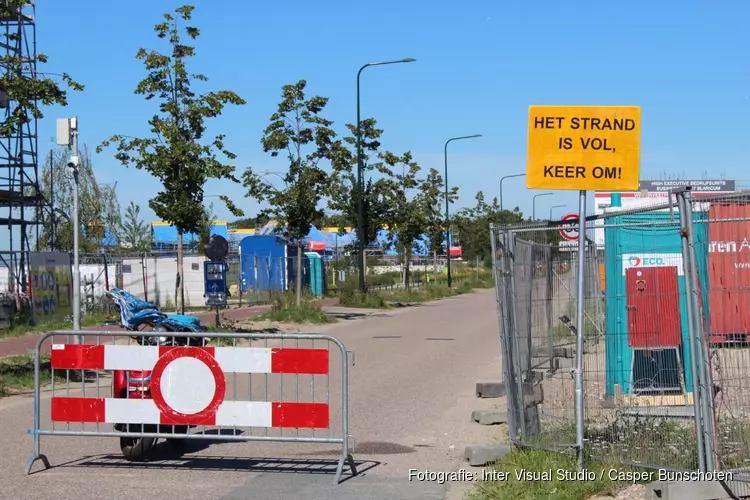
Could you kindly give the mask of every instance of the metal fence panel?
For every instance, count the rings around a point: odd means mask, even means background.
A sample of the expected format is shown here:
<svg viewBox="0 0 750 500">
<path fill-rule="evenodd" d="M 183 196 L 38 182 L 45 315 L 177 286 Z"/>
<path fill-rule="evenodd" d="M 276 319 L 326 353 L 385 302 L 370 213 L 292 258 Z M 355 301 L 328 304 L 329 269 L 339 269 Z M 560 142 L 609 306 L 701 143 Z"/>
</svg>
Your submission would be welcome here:
<svg viewBox="0 0 750 500">
<path fill-rule="evenodd" d="M 208 347 L 160 347 L 135 343 L 131 332 L 89 331 L 82 332 L 60 331 L 47 334 L 38 342 L 35 352 L 35 373 L 33 425 L 30 431 L 34 439 L 34 453 L 28 464 L 27 474 L 37 460 L 49 468 L 49 462 L 41 450 L 41 436 L 149 438 L 173 440 L 271 441 L 290 443 L 338 444 L 340 452 L 336 473 L 337 484 L 346 465 L 356 474 L 349 444 L 348 401 L 349 354 L 343 343 L 335 337 L 317 334 L 277 334 L 254 332 L 248 334 L 212 333 Z M 73 344 L 73 335 L 82 335 L 84 344 Z M 50 357 L 44 356 L 43 346 L 51 346 Z M 42 387 L 51 397 L 40 398 Z M 175 337 L 186 337 L 192 334 L 170 334 Z M 129 426 L 115 430 L 116 423 Z M 143 398 L 144 391 L 150 392 L 150 398 Z"/>
<path fill-rule="evenodd" d="M 709 376 L 700 374 L 701 354 L 699 329 L 687 321 L 693 317 L 694 304 L 704 303 L 707 264 L 695 247 L 709 242 L 696 227 L 693 244 L 688 239 L 687 220 L 681 226 L 679 212 L 648 207 L 606 216 L 604 223 L 595 230 L 605 232 L 603 248 L 589 240 L 584 256 L 584 297 L 576 297 L 578 268 L 576 248 L 559 243 L 557 224 L 491 228 L 495 259 L 495 274 L 501 335 L 508 345 L 502 348 L 507 377 L 524 381 L 516 395 L 508 384 L 508 415 L 518 415 L 521 422 L 511 420 L 510 438 L 514 443 L 569 453 L 575 451 L 576 433 L 574 362 L 576 355 L 576 312 L 578 301 L 583 301 L 583 310 L 584 422 L 585 456 L 607 462 L 677 470 L 692 470 L 709 466 L 699 460 L 702 450 L 697 441 L 709 424 L 695 410 Z M 701 219 L 697 214 L 693 217 L 697 226 Z"/>
</svg>

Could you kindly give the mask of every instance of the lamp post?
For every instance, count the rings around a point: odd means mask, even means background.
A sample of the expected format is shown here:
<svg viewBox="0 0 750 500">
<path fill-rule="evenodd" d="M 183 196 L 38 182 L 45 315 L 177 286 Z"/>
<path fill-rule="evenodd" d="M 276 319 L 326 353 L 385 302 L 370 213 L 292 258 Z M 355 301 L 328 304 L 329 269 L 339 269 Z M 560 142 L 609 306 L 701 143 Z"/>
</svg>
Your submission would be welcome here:
<svg viewBox="0 0 750 500">
<path fill-rule="evenodd" d="M 450 289 L 452 285 L 451 264 L 451 257 L 450 253 L 451 243 L 451 237 L 449 213 L 449 206 L 448 171 L 448 161 L 447 152 L 448 144 L 453 141 L 482 137 L 480 133 L 475 135 L 455 137 L 448 139 L 445 144 L 444 149 L 445 173 L 445 213 L 446 235 L 446 246 L 447 268 L 447 274 L 448 286 Z"/>
<path fill-rule="evenodd" d="M 503 208 L 503 181 L 506 179 L 511 178 L 522 177 L 526 175 L 525 173 L 518 173 L 520 174 L 515 174 L 502 177 L 500 180 L 500 211 L 502 214 Z"/>
<path fill-rule="evenodd" d="M 365 289 L 365 255 L 363 198 L 364 194 L 363 183 L 363 173 L 362 152 L 361 129 L 360 100 L 360 77 L 363 70 L 368 67 L 401 63 L 409 63 L 417 61 L 413 58 L 405 58 L 403 59 L 368 63 L 363 65 L 359 70 L 357 74 L 357 95 L 356 93 L 357 107 L 356 142 L 357 156 L 357 200 L 358 222 L 357 226 L 358 240 L 359 280 L 359 288 L 362 293 Z"/>
<path fill-rule="evenodd" d="M 552 219 L 552 213 L 553 209 L 558 208 L 562 208 L 568 206 L 566 205 L 556 205 L 551 207 L 550 208 L 549 215 L 549 219 L 547 220 L 551 221 Z"/>
<path fill-rule="evenodd" d="M 77 332 L 81 331 L 80 264 L 80 246 L 79 237 L 80 227 L 79 204 L 79 170 L 80 162 L 78 146 L 79 124 L 77 117 L 57 119 L 57 145 L 68 146 L 70 155 L 67 165 L 71 170 L 73 175 L 73 219 L 72 223 L 73 229 L 73 275 L 72 296 L 73 330 Z M 76 334 L 73 342 L 82 344 L 82 335 Z"/>
<path fill-rule="evenodd" d="M 551 192 L 546 192 L 548 193 L 544 193 L 538 194 L 533 197 L 532 208 L 532 220 L 536 220 L 536 212 L 535 207 L 536 203 L 536 199 L 541 196 L 547 196 L 555 194 Z"/>
</svg>

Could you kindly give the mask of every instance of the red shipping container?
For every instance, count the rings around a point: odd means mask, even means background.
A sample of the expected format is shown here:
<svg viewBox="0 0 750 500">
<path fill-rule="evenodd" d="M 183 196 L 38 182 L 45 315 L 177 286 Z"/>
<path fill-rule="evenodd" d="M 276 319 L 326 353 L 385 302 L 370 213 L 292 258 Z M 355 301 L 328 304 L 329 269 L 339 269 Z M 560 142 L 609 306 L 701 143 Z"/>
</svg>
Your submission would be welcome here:
<svg viewBox="0 0 750 500">
<path fill-rule="evenodd" d="M 730 340 L 727 336 L 740 336 L 743 342 L 750 331 L 750 203 L 711 203 L 709 211 L 709 243 L 708 254 L 709 276 L 709 307 L 711 340 L 715 342 Z M 740 219 L 730 222 L 720 222 L 727 219 Z"/>
</svg>

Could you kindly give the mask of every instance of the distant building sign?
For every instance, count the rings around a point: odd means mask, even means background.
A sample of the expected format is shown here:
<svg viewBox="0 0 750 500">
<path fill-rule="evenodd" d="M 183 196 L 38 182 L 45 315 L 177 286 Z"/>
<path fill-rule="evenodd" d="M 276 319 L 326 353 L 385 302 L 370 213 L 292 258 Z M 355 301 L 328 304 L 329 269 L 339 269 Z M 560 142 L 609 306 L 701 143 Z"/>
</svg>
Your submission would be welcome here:
<svg viewBox="0 0 750 500">
<path fill-rule="evenodd" d="M 660 204 L 664 204 L 667 200 L 670 190 L 690 186 L 692 195 L 697 198 L 714 196 L 736 192 L 736 180 L 639 180 L 639 191 L 620 192 L 620 207 L 625 210 L 643 208 Z M 603 214 L 611 205 L 611 192 L 595 192 L 594 197 L 594 210 L 597 215 Z M 599 227 L 594 230 L 594 240 L 601 249 L 604 245 L 604 231 L 598 228 L 603 227 L 603 221 L 599 220 L 594 224 Z M 666 207 L 663 211 L 669 211 Z"/>
<path fill-rule="evenodd" d="M 640 190 L 645 190 L 651 192 L 667 192 L 673 189 L 690 186 L 692 191 L 697 192 L 731 192 L 735 191 L 735 180 L 648 180 L 650 181 L 640 180 Z"/>
</svg>

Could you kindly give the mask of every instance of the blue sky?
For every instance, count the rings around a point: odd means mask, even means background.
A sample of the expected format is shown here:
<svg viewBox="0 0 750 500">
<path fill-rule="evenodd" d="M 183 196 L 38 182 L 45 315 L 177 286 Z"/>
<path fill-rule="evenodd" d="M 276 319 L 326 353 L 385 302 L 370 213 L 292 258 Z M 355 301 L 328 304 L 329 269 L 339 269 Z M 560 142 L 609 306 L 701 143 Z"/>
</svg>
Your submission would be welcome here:
<svg viewBox="0 0 750 500">
<path fill-rule="evenodd" d="M 362 117 L 374 116 L 384 130 L 383 148 L 396 152 L 411 150 L 423 168 L 443 168 L 443 143 L 450 137 L 482 133 L 483 138 L 451 143 L 449 151 L 450 184 L 460 187 L 460 206 L 471 205 L 478 189 L 496 197 L 500 177 L 525 171 L 528 106 L 535 104 L 641 105 L 642 109 L 641 178 L 659 178 L 665 173 L 687 178 L 749 179 L 750 91 L 747 56 L 749 3 L 742 1 L 623 2 L 466 0 L 462 2 L 382 0 L 376 3 L 337 0 L 270 2 L 231 0 L 222 2 L 195 0 L 194 24 L 202 29 L 192 70 L 209 75 L 208 88 L 236 90 L 247 102 L 212 123 L 210 133 L 225 133 L 240 172 L 249 164 L 259 169 L 280 170 L 285 166 L 262 151 L 259 137 L 278 101 L 282 85 L 306 78 L 309 92 L 330 97 L 328 114 L 340 131 L 355 120 L 355 75 L 364 62 L 414 57 L 418 62 L 365 69 L 362 82 Z M 68 108 L 46 108 L 39 129 L 40 153 L 54 146 L 55 118 L 78 115 L 81 128 L 80 141 L 91 149 L 112 133 L 143 135 L 154 106 L 132 91 L 145 72 L 134 56 L 139 47 L 162 48 L 151 29 L 163 13 L 183 4 L 175 1 L 132 0 L 124 3 L 81 0 L 75 2 L 37 1 L 37 48 L 51 60 L 39 70 L 69 73 L 86 86 L 85 92 L 71 94 Z M 93 156 L 99 181 L 116 183 L 121 206 L 132 200 L 141 205 L 148 221 L 155 217 L 146 204 L 159 185 L 147 173 L 121 168 L 109 151 Z M 505 182 L 505 207 L 517 206 L 530 215 L 533 192 L 526 190 L 522 178 Z M 249 215 L 254 215 L 259 205 L 243 197 L 243 188 L 224 181 L 208 185 L 207 194 L 230 194 Z M 577 193 L 563 191 L 537 200 L 537 215 L 546 217 L 551 205 L 569 205 L 555 214 L 576 209 Z M 218 218 L 230 218 L 226 209 L 217 209 Z"/>
</svg>

